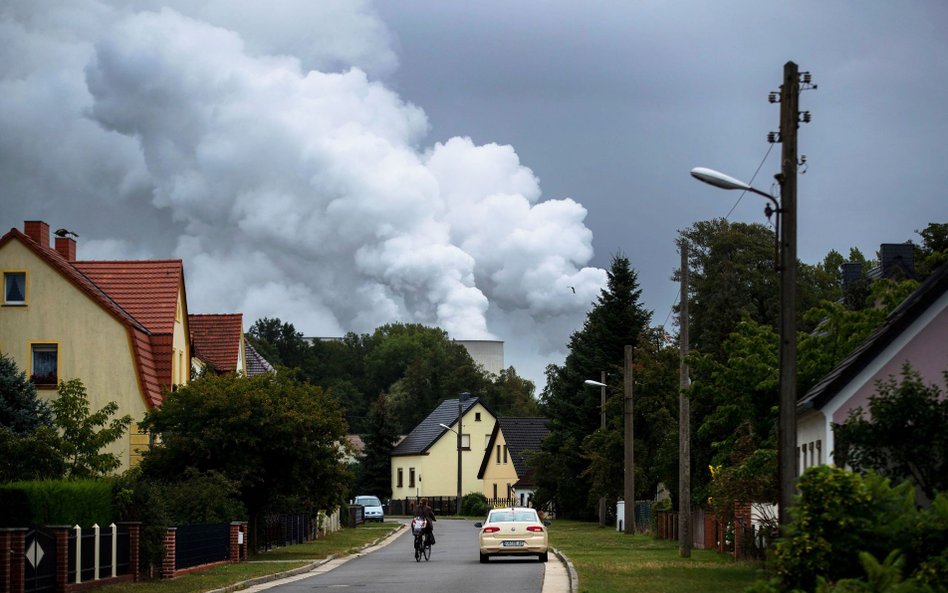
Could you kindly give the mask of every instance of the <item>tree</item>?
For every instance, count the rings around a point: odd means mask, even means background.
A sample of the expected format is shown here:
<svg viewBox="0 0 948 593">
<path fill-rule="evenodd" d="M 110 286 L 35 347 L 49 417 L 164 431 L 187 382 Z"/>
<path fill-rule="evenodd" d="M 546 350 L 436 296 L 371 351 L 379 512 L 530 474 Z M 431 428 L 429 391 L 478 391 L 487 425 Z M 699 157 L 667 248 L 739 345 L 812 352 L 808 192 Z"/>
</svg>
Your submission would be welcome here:
<svg viewBox="0 0 948 593">
<path fill-rule="evenodd" d="M 347 429 L 342 411 L 337 402 L 321 388 L 301 383 L 288 372 L 262 374 L 250 378 L 231 376 L 206 376 L 166 396 L 161 407 L 149 412 L 142 425 L 161 437 L 159 444 L 144 455 L 142 469 L 149 478 L 171 480 L 190 467 L 202 473 L 216 471 L 238 484 L 242 500 L 251 515 L 257 517 L 268 509 L 285 510 L 281 505 L 295 504 L 308 510 L 331 507 L 342 500 L 349 477 L 341 458 Z"/>
<path fill-rule="evenodd" d="M 584 379 L 599 378 L 601 371 L 606 371 L 618 384 L 623 366 L 625 345 L 639 344 L 639 337 L 647 327 L 650 315 L 639 302 L 641 294 L 636 275 L 625 256 L 615 255 L 608 273 L 608 282 L 588 315 L 582 329 L 571 335 L 568 354 L 563 366 L 551 365 L 547 368 L 547 384 L 542 395 L 544 414 L 552 420 L 550 434 L 543 447 L 543 454 L 534 456 L 538 487 L 536 496 L 539 502 L 553 501 L 566 517 L 590 517 L 594 515 L 595 502 L 602 493 L 592 491 L 593 476 L 587 471 L 591 459 L 583 454 L 582 445 L 586 437 L 598 430 L 600 425 L 600 392 L 583 385 Z M 608 442 L 604 440 L 601 444 L 589 445 L 603 450 L 602 454 L 607 456 Z"/>
<path fill-rule="evenodd" d="M 96 412 L 91 412 L 85 387 L 79 379 L 61 381 L 58 388 L 58 398 L 50 403 L 55 425 L 61 432 L 60 450 L 66 462 L 68 478 L 87 478 L 104 476 L 121 467 L 121 461 L 115 454 L 101 451 L 107 446 L 121 439 L 125 434 L 132 422 L 132 418 L 129 414 L 119 418 L 111 418 L 118 410 L 118 404 L 112 401 Z"/>
<path fill-rule="evenodd" d="M 922 245 L 916 248 L 916 270 L 922 280 L 940 266 L 948 263 L 948 223 L 929 223 L 926 228 L 916 231 L 922 238 Z"/>
<path fill-rule="evenodd" d="M 537 416 L 539 412 L 539 403 L 534 397 L 535 386 L 533 382 L 519 376 L 513 366 L 502 370 L 486 387 L 483 394 L 483 398 L 494 412 L 499 416 L 528 417 Z"/>
<path fill-rule="evenodd" d="M 930 502 L 937 492 L 948 492 L 948 399 L 944 399 L 938 386 L 934 384 L 926 385 L 917 371 L 907 363 L 903 367 L 900 381 L 893 377 L 877 383 L 876 393 L 869 397 L 868 413 L 861 407 L 852 410 L 843 424 L 834 424 L 836 464 L 851 466 L 857 472 L 871 470 L 897 481 L 912 481 Z M 943 377 L 948 386 L 948 370 Z"/>
<path fill-rule="evenodd" d="M 362 479 L 358 492 L 371 493 L 383 498 L 390 498 L 392 493 L 390 456 L 397 438 L 387 407 L 388 398 L 385 394 L 381 394 L 372 405 L 369 418 L 369 430 L 364 439 L 365 444 Z"/>
<path fill-rule="evenodd" d="M 0 426 L 5 427 L 14 433 L 21 435 L 29 433 L 41 426 L 52 426 L 52 417 L 48 407 L 43 401 L 38 398 L 35 387 L 27 378 L 25 372 L 19 370 L 13 359 L 5 354 L 0 354 Z"/>
</svg>

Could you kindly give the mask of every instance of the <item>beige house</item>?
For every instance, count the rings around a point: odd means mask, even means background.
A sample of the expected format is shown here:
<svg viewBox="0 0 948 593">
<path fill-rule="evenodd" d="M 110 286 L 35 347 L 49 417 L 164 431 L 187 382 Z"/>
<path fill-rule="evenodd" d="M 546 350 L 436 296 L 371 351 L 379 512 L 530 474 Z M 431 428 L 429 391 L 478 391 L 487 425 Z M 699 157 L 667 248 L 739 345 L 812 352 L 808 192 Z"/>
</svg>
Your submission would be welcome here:
<svg viewBox="0 0 948 593">
<path fill-rule="evenodd" d="M 0 352 L 8 354 L 36 385 L 40 399 L 55 399 L 59 381 L 77 378 L 85 384 L 92 410 L 99 410 L 112 400 L 118 402 L 118 415 L 130 414 L 135 421 L 142 420 L 145 412 L 161 404 L 163 391 L 189 382 L 191 353 L 182 260 L 80 261 L 76 259 L 76 242 L 64 228 L 56 232 L 55 246 L 50 245 L 50 227 L 43 221 L 26 221 L 23 233 L 14 228 L 0 238 L 0 272 L 4 286 L 0 305 Z M 139 461 L 139 451 L 148 445 L 148 435 L 140 433 L 134 423 L 130 434 L 107 449 L 120 458 L 123 469 Z"/>
<path fill-rule="evenodd" d="M 481 461 L 478 478 L 482 480 L 484 496 L 493 504 L 513 504 L 521 506 L 532 506 L 531 502 L 534 490 L 533 472 L 526 462 L 531 452 L 539 451 L 543 441 L 549 433 L 548 420 L 540 417 L 526 418 L 503 418 L 498 418 Z"/>
<path fill-rule="evenodd" d="M 391 459 L 392 499 L 403 499 L 419 497 L 456 497 L 458 469 L 457 431 L 459 415 L 459 399 L 450 399 L 443 402 L 394 448 Z M 460 402 L 462 449 L 461 456 L 462 494 L 482 491 L 482 483 L 478 476 L 479 467 L 496 422 L 495 415 L 479 398 L 471 397 Z"/>
</svg>

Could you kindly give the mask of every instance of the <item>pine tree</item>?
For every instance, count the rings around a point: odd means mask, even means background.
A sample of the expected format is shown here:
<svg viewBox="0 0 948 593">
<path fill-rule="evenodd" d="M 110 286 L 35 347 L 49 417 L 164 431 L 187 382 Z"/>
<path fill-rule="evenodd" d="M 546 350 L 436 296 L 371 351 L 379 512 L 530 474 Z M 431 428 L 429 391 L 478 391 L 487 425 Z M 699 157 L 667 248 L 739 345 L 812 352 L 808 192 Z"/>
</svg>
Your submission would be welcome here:
<svg viewBox="0 0 948 593">
<path fill-rule="evenodd" d="M 0 353 L 0 425 L 19 435 L 24 435 L 33 431 L 41 426 L 52 426 L 52 419 L 48 406 L 38 398 L 35 387 L 27 378 L 25 372 L 19 370 L 12 358 Z"/>
<path fill-rule="evenodd" d="M 608 282 L 587 318 L 582 329 L 571 336 L 568 355 L 562 366 L 551 365 L 547 370 L 547 384 L 542 395 L 545 413 L 551 420 L 551 433 L 544 447 L 544 455 L 537 456 L 538 501 L 553 501 L 564 516 L 591 517 L 594 512 L 594 497 L 588 469 L 590 462 L 583 454 L 581 446 L 586 437 L 598 429 L 600 424 L 600 391 L 584 385 L 586 379 L 599 379 L 601 371 L 607 371 L 610 383 L 621 384 L 625 345 L 636 345 L 642 332 L 647 328 L 651 315 L 640 303 L 641 290 L 638 285 L 637 276 L 626 256 L 615 255 L 608 273 Z"/>
<path fill-rule="evenodd" d="M 392 419 L 387 408 L 387 395 L 382 393 L 371 406 L 369 420 L 370 432 L 365 435 L 365 448 L 364 452 L 362 482 L 360 493 L 373 494 L 383 499 L 390 498 L 392 492 L 390 456 L 397 437 Z"/>
</svg>

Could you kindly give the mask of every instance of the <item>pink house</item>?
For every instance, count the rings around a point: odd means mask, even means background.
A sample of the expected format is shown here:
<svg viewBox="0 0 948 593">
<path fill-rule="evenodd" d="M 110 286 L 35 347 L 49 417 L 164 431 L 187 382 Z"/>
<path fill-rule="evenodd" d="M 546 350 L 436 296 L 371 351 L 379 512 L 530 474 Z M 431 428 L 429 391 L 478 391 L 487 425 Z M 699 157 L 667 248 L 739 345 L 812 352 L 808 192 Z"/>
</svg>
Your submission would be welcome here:
<svg viewBox="0 0 948 593">
<path fill-rule="evenodd" d="M 920 374 L 926 383 L 944 387 L 943 373 L 948 369 L 948 263 L 936 270 L 886 318 L 882 325 L 816 385 L 797 404 L 797 419 L 798 468 L 800 472 L 813 465 L 832 463 L 834 448 L 833 424 L 843 424 L 852 409 L 859 407 L 867 410 L 869 397 L 875 393 L 877 382 L 900 376 L 903 365 L 907 362 Z"/>
</svg>

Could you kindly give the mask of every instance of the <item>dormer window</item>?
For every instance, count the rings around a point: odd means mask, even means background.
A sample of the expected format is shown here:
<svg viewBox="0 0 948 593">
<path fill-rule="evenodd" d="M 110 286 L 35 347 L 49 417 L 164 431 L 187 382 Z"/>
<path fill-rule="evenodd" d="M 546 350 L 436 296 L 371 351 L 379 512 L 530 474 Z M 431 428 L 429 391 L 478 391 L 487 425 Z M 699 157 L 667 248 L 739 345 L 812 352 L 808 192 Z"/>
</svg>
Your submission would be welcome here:
<svg viewBox="0 0 948 593">
<path fill-rule="evenodd" d="M 4 272 L 3 276 L 4 284 L 3 288 L 4 292 L 4 305 L 22 305 L 26 303 L 26 272 Z"/>
</svg>

